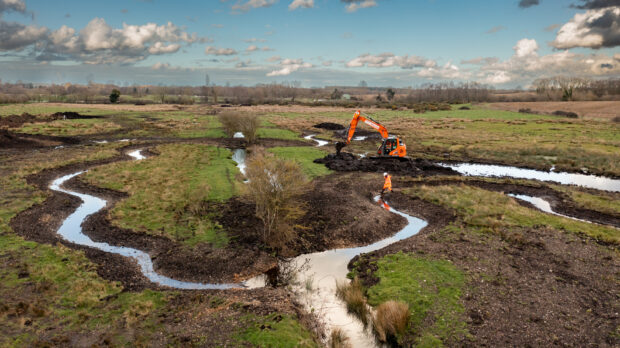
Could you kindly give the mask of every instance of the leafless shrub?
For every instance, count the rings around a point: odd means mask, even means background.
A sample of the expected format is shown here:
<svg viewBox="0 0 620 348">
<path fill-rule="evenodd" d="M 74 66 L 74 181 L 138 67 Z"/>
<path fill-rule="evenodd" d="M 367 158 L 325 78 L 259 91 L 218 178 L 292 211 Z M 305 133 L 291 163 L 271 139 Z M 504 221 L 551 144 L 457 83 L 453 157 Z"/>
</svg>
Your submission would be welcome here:
<svg viewBox="0 0 620 348">
<path fill-rule="evenodd" d="M 370 310 L 367 304 L 363 291 L 362 285 L 357 277 L 350 282 L 347 281 L 343 282 L 338 282 L 336 292 L 337 296 L 345 302 L 347 307 L 347 310 L 357 316 L 360 320 L 366 326 L 370 317 Z"/>
<path fill-rule="evenodd" d="M 403 302 L 391 301 L 387 301 L 378 306 L 375 314 L 373 317 L 373 327 L 378 338 L 382 342 L 386 342 L 389 340 L 396 340 L 397 335 L 402 335 L 405 331 L 409 322 L 410 314 L 408 305 Z"/>
<path fill-rule="evenodd" d="M 341 328 L 333 328 L 330 337 L 329 347 L 332 348 L 351 348 L 352 346 L 348 341 L 350 340 L 349 339 Z"/>
<path fill-rule="evenodd" d="M 239 122 L 240 114 L 231 112 L 223 112 L 218 115 L 218 119 L 222 125 L 223 128 L 226 134 L 231 137 L 237 132 Z"/>
<path fill-rule="evenodd" d="M 257 132 L 260 125 L 260 121 L 259 117 L 255 115 L 232 112 L 224 112 L 218 115 L 218 118 L 228 136 L 233 136 L 237 132 L 241 132 L 248 143 L 255 143 L 257 136 Z"/>
<path fill-rule="evenodd" d="M 304 214 L 303 205 L 299 198 L 301 194 L 305 192 L 308 186 L 308 180 L 298 164 L 294 161 L 282 159 L 266 154 L 262 151 L 255 150 L 253 156 L 247 161 L 246 176 L 249 181 L 246 186 L 250 197 L 256 205 L 256 216 L 262 220 L 264 225 L 262 239 L 266 244 L 278 249 L 282 249 L 288 241 L 294 237 L 295 233 L 302 226 L 297 226 L 293 223 Z"/>
</svg>

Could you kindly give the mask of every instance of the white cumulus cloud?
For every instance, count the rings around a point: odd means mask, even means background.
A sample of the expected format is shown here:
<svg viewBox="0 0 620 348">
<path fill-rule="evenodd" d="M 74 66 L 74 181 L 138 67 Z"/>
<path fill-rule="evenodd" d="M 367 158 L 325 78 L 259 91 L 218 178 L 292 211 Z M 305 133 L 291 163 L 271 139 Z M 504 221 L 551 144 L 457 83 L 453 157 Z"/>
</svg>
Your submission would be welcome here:
<svg viewBox="0 0 620 348">
<path fill-rule="evenodd" d="M 231 48 L 219 48 L 212 46 L 207 46 L 205 49 L 205 54 L 210 55 L 223 56 L 227 56 L 234 55 L 238 53 L 237 51 Z"/>
<path fill-rule="evenodd" d="M 355 12 L 359 9 L 368 8 L 377 6 L 377 4 L 376 0 L 340 0 L 343 2 L 348 4 L 345 7 L 347 12 L 351 13 Z"/>
<path fill-rule="evenodd" d="M 554 48 L 565 49 L 576 47 L 600 48 L 603 47 L 615 47 L 620 45 L 620 6 L 611 7 L 589 10 L 584 13 L 578 13 L 567 23 L 560 28 L 555 39 L 551 44 Z"/>
<path fill-rule="evenodd" d="M 346 67 L 361 67 L 365 66 L 378 68 L 393 67 L 399 67 L 405 69 L 411 69 L 415 67 L 434 67 L 437 63 L 422 57 L 405 55 L 403 56 L 396 56 L 395 54 L 387 52 L 378 55 L 364 54 L 347 62 Z"/>
<path fill-rule="evenodd" d="M 294 0 L 288 7 L 290 11 L 300 8 L 313 8 L 314 6 L 314 0 Z"/>
<path fill-rule="evenodd" d="M 241 1 L 239 1 L 234 5 L 232 6 L 232 10 L 235 11 L 241 11 L 246 12 L 254 8 L 269 7 L 276 3 L 278 1 L 276 0 L 249 0 L 245 2 Z"/>
<path fill-rule="evenodd" d="M 277 76 L 285 76 L 297 71 L 303 68 L 311 68 L 314 66 L 311 64 L 303 61 L 303 59 L 283 59 L 278 65 L 278 69 L 277 69 L 270 72 L 265 75 L 270 77 Z"/>
</svg>

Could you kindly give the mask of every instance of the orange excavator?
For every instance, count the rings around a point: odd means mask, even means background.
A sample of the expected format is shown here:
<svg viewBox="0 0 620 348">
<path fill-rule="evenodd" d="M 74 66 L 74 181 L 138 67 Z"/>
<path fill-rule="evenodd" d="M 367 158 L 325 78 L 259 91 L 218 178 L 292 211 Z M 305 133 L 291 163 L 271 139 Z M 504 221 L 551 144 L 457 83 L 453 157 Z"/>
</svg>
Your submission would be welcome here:
<svg viewBox="0 0 620 348">
<path fill-rule="evenodd" d="M 338 142 L 336 145 L 337 153 L 339 153 L 344 147 L 350 143 L 355 133 L 358 122 L 361 121 L 372 127 L 380 133 L 383 141 L 381 146 L 378 150 L 377 153 L 379 157 L 397 158 L 404 158 L 406 155 L 406 146 L 403 141 L 396 136 L 390 136 L 387 129 L 382 125 L 376 121 L 372 120 L 370 117 L 362 115 L 360 110 L 355 112 L 355 113 L 348 129 L 347 134 L 346 142 Z"/>
</svg>

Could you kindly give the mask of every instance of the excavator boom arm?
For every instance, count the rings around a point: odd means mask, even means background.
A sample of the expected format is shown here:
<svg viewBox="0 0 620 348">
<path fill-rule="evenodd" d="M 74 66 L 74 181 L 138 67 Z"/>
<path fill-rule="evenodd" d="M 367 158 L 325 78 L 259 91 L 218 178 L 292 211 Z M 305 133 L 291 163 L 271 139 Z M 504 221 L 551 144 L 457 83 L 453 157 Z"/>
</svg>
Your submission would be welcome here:
<svg viewBox="0 0 620 348">
<path fill-rule="evenodd" d="M 388 131 L 384 126 L 368 117 L 363 117 L 358 109 L 354 115 L 349 127 L 347 137 L 346 144 L 349 144 L 353 137 L 355 133 L 358 122 L 361 121 L 372 127 L 380 133 L 383 139 L 388 138 Z"/>
</svg>

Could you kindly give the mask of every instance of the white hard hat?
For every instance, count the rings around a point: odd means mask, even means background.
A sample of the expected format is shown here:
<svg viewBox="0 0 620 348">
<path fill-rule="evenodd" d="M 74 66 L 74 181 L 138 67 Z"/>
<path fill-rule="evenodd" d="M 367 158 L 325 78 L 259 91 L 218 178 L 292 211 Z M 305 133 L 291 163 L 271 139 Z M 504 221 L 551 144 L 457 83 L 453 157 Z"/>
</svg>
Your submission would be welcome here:
<svg viewBox="0 0 620 348">
<path fill-rule="evenodd" d="M 383 175 L 386 176 L 389 174 L 386 172 L 384 172 Z"/>
</svg>

